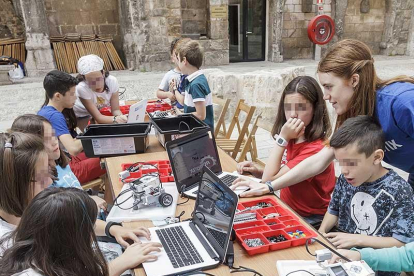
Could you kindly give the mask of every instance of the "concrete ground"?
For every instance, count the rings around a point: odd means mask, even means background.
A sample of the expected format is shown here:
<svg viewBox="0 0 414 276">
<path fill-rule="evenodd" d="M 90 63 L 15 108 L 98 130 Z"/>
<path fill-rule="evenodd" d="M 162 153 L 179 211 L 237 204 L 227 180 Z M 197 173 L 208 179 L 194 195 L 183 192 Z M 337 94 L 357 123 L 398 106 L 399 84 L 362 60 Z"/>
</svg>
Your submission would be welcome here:
<svg viewBox="0 0 414 276">
<path fill-rule="evenodd" d="M 34 113 L 39 110 L 45 98 L 44 91 L 42 85 L 43 78 L 26 78 L 16 81 L 14 84 L 0 86 L 0 93 L 1 97 L 0 106 L 0 131 L 6 130 L 17 116 L 27 113 Z M 165 72 L 145 72 L 127 71 L 114 71 L 110 73 L 117 77 L 121 87 L 125 87 L 126 90 L 122 98 L 126 100 L 132 99 L 153 98 L 160 82 Z M 289 60 L 282 63 L 261 62 L 239 63 L 233 63 L 229 65 L 214 67 L 226 72 L 235 72 L 241 74 L 258 70 L 268 70 L 281 69 L 294 66 L 304 66 L 306 75 L 316 77 L 317 62 L 313 60 Z M 402 74 L 414 76 L 414 58 L 405 56 L 392 57 L 386 56 L 374 56 L 378 77 L 385 79 Z M 268 132 L 259 129 L 257 135 L 259 158 L 266 160 L 271 148 L 274 143 Z M 400 171 L 401 175 L 407 179 L 407 174 Z"/>
</svg>

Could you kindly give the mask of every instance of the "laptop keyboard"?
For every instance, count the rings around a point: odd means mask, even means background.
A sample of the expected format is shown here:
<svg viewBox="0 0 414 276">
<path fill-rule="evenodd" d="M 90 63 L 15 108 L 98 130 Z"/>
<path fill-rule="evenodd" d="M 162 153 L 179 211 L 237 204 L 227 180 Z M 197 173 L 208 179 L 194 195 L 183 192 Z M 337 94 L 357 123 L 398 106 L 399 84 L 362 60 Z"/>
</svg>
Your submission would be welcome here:
<svg viewBox="0 0 414 276">
<path fill-rule="evenodd" d="M 226 176 L 220 178 L 221 181 L 228 186 L 231 186 L 234 181 L 235 180 L 239 177 L 236 176 L 227 174 L 228 175 L 224 175 Z M 196 190 L 191 193 L 195 195 L 198 194 L 198 190 Z M 196 186 L 192 185 L 191 188 L 187 188 L 187 190 L 190 190 L 194 188 Z"/>
<path fill-rule="evenodd" d="M 162 228 L 155 231 L 159 238 L 164 249 L 174 268 L 176 268 L 188 266 L 203 262 L 203 260 L 183 229 L 182 226 L 176 226 L 174 227 Z"/>
<path fill-rule="evenodd" d="M 211 228 L 210 227 L 206 227 L 207 229 L 210 233 L 220 245 L 221 245 L 225 244 L 227 237 L 227 233 L 222 232 Z"/>
<path fill-rule="evenodd" d="M 226 174 L 228 175 L 224 175 L 226 176 L 220 178 L 221 181 L 222 179 L 222 182 L 228 186 L 231 186 L 234 181 L 238 178 L 237 176 Z"/>
</svg>

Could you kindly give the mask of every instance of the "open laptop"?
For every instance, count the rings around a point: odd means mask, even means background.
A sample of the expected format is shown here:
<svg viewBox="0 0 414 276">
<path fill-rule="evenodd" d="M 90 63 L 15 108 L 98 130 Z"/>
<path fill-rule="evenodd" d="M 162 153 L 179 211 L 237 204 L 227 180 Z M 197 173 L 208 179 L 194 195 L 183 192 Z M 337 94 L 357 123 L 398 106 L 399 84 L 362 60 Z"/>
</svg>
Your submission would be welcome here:
<svg viewBox="0 0 414 276">
<path fill-rule="evenodd" d="M 143 265 L 147 276 L 160 276 L 181 274 L 190 271 L 208 269 L 213 268 L 224 262 L 230 239 L 234 217 L 238 202 L 238 196 L 230 189 L 210 170 L 206 167 L 203 167 L 201 177 L 199 182 L 200 188 L 199 192 L 191 220 L 170 225 L 163 227 L 157 227 L 149 228 L 152 242 L 160 242 L 163 246 L 160 253 L 151 253 L 157 255 L 158 259 L 153 262 L 144 262 Z"/>
<path fill-rule="evenodd" d="M 229 187 L 239 175 L 226 172 L 222 172 L 222 169 L 215 141 L 214 136 L 210 130 L 207 131 L 199 131 L 166 143 L 166 150 L 168 154 L 172 170 L 179 193 L 184 193 L 187 197 L 196 198 L 197 194 L 199 180 L 201 176 L 203 167 L 206 166 L 210 169 Z M 240 194 L 249 188 L 246 187 L 236 189 L 236 194 Z"/>
<path fill-rule="evenodd" d="M 130 106 L 130 108 L 127 123 L 140 123 L 144 122 L 147 103 L 147 99 L 145 99 Z"/>
</svg>

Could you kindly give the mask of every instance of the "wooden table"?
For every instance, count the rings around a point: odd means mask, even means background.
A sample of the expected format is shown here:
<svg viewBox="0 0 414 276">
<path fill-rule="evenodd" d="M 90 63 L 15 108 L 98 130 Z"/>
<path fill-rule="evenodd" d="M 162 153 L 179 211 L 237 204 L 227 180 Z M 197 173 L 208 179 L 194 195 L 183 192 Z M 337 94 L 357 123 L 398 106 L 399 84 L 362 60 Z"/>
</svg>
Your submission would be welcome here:
<svg viewBox="0 0 414 276">
<path fill-rule="evenodd" d="M 273 275 L 277 275 L 276 260 L 314 260 L 314 257 L 310 256 L 306 251 L 305 246 L 299 246 L 277 251 L 272 251 L 267 253 L 249 256 L 246 251 L 242 248 L 238 242 L 234 242 L 235 260 L 235 267 L 240 265 L 255 269 L 264 276 Z M 109 178 L 112 185 L 114 194 L 118 195 L 122 188 L 122 183 L 119 181 L 118 174 L 121 170 L 121 163 L 133 163 L 139 161 L 147 161 L 163 159 L 168 159 L 168 155 L 159 143 L 156 137 L 150 135 L 150 145 L 148 153 L 116 157 L 107 158 L 105 162 Z M 231 172 L 235 171 L 236 167 L 236 161 L 219 148 L 218 149 L 221 163 L 224 171 Z M 182 219 L 189 218 L 195 204 L 195 200 L 189 200 L 186 204 L 177 206 L 176 211 L 176 216 L 182 211 L 186 211 Z M 218 276 L 231 275 L 227 266 L 221 265 L 217 268 L 206 271 Z M 140 226 L 153 227 L 152 221 L 141 221 L 135 222 L 124 223 L 124 227 L 132 228 Z M 135 269 L 135 275 L 146 275 L 141 265 Z M 309 246 L 311 252 L 322 247 L 318 244 L 313 244 Z M 279 204 L 290 210 L 292 209 L 282 202 L 279 198 L 275 197 Z M 252 275 L 252 273 L 239 273 L 236 275 Z M 308 225 L 304 220 L 300 219 L 303 225 Z M 327 241 L 321 236 L 317 237 L 322 241 Z M 240 199 L 241 202 L 246 201 L 251 199 Z M 186 201 L 179 198 L 179 202 Z"/>
</svg>

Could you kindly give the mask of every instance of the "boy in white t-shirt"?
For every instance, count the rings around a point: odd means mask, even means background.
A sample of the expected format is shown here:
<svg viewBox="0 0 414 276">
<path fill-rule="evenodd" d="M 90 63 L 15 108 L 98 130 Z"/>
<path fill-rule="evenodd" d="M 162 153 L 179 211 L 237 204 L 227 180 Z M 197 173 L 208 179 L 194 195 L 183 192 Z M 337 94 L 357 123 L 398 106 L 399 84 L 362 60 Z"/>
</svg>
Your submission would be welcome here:
<svg viewBox="0 0 414 276">
<path fill-rule="evenodd" d="M 78 127 L 83 130 L 87 123 L 91 117 L 94 119 L 95 123 L 103 124 L 118 123 L 127 123 L 127 116 L 123 115 L 119 106 L 119 85 L 116 78 L 103 70 L 104 64 L 103 60 L 99 57 L 95 55 L 88 55 L 80 58 L 77 65 L 79 74 L 78 77 L 80 81 L 76 88 L 76 93 L 77 99 L 73 108 L 78 121 Z M 101 114 L 100 109 L 104 107 L 110 107 L 113 116 L 106 116 Z"/>
<path fill-rule="evenodd" d="M 175 102 L 176 98 L 174 94 L 179 87 L 182 78 L 182 74 L 178 66 L 177 54 L 177 50 L 180 46 L 186 42 L 192 40 L 188 38 L 177 38 L 172 41 L 170 50 L 171 56 L 171 61 L 175 64 L 175 68 L 167 72 L 164 76 L 160 84 L 156 93 L 157 98 L 164 99 L 169 98 L 171 102 Z M 185 91 L 179 91 L 180 93 Z M 180 106 L 177 107 L 181 108 Z"/>
</svg>

